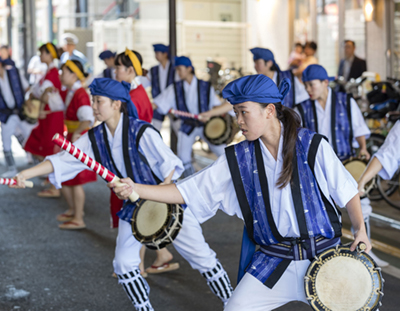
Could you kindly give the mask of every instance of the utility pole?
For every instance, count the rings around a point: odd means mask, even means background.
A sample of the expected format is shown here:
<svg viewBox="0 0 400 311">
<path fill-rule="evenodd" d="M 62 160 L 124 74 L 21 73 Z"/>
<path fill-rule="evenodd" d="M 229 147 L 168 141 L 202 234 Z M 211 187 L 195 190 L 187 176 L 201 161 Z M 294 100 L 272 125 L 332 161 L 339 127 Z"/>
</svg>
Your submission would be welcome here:
<svg viewBox="0 0 400 311">
<path fill-rule="evenodd" d="M 169 46 L 171 66 L 175 65 L 174 64 L 174 59 L 177 53 L 176 27 L 176 0 L 169 0 Z M 173 129 L 172 130 L 172 125 L 171 123 L 170 132 L 170 146 L 173 152 L 177 154 L 177 137 Z"/>
</svg>

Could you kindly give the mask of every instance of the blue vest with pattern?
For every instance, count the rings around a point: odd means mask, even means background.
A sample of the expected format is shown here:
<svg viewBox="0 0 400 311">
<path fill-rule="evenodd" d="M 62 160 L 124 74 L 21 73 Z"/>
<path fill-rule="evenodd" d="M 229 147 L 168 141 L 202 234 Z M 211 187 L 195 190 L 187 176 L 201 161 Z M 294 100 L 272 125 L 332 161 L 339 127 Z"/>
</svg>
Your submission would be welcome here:
<svg viewBox="0 0 400 311">
<path fill-rule="evenodd" d="M 267 181 L 261 148 L 259 140 L 252 142 L 246 140 L 233 146 L 226 148 L 226 154 L 236 193 L 245 223 L 244 239 L 251 240 L 256 245 L 265 246 L 278 244 L 280 242 L 293 240 L 293 237 L 282 237 L 279 232 L 273 219 Z M 341 224 L 339 218 L 340 213 L 321 192 L 313 172 L 308 163 L 315 160 L 316 150 L 311 150 L 310 146 L 315 134 L 307 129 L 299 129 L 296 144 L 296 155 L 293 160 L 293 171 L 290 185 L 301 239 L 305 239 L 320 236 L 330 239 L 341 236 Z M 247 255 L 242 253 L 242 257 L 247 256 L 248 262 L 246 272 L 251 274 L 264 284 L 282 261 L 284 259 L 267 255 L 260 250 L 255 252 L 249 246 Z"/>
<path fill-rule="evenodd" d="M 205 112 L 210 110 L 210 95 L 211 83 L 209 82 L 198 79 L 197 81 L 198 91 L 198 109 L 199 113 Z M 188 109 L 188 107 L 186 103 L 184 89 L 183 85 L 183 81 L 179 81 L 174 83 L 175 91 L 176 105 L 178 110 L 186 112 L 193 112 Z M 183 121 L 180 130 L 189 136 L 191 134 L 195 127 L 199 127 L 205 125 L 197 120 L 181 117 Z"/>
<path fill-rule="evenodd" d="M 295 90 L 295 80 L 294 82 L 295 77 L 291 70 L 287 70 L 285 71 L 279 71 L 277 77 L 277 83 L 278 87 L 280 83 L 284 78 L 288 78 L 291 82 L 291 87 L 290 91 L 286 96 L 281 104 L 287 107 L 292 108 L 294 107 L 296 103 Z"/>
<path fill-rule="evenodd" d="M 151 75 L 152 95 L 153 99 L 161 93 L 160 76 L 159 71 L 159 66 L 155 66 L 150 69 Z M 175 74 L 175 70 L 173 69 L 171 64 L 170 64 L 168 69 L 167 78 L 167 82 L 165 88 L 172 84 L 174 81 Z M 165 116 L 161 114 L 156 110 L 155 110 L 153 114 L 153 119 L 157 119 L 158 120 L 163 121 Z"/>
<path fill-rule="evenodd" d="M 122 136 L 124 161 L 127 174 L 135 183 L 154 185 L 160 182 L 153 173 L 139 145 L 140 139 L 145 129 L 152 126 L 149 123 L 123 115 L 123 127 Z M 104 122 L 88 131 L 96 161 L 100 163 L 117 176 L 121 178 L 124 178 L 118 170 L 111 155 L 111 151 Z M 124 221 L 131 222 L 134 209 L 136 206 L 136 202 L 132 204 L 129 200 L 125 202 L 124 207 L 117 215 Z"/>
<path fill-rule="evenodd" d="M 13 114 L 18 114 L 22 118 L 21 111 L 22 113 L 22 107 L 24 103 L 24 95 L 25 93 L 21 81 L 19 72 L 17 68 L 13 66 L 6 66 L 11 68 L 5 70 L 8 77 L 9 84 L 15 101 L 15 105 L 14 109 L 10 109 L 7 105 L 5 101 L 2 93 L 0 88 L 0 122 L 6 123 L 9 117 Z"/>
<path fill-rule="evenodd" d="M 335 152 L 341 161 L 343 161 L 355 155 L 355 152 L 352 146 L 353 134 L 351 112 L 351 106 L 350 101 L 352 95 L 340 92 L 336 92 L 332 90 L 331 116 L 331 129 L 332 141 L 330 142 Z M 300 113 L 304 127 L 313 131 L 318 132 L 318 120 L 316 110 L 315 101 L 307 100 L 297 105 L 297 107 Z"/>
<path fill-rule="evenodd" d="M 104 78 L 108 78 L 112 79 L 113 78 L 112 75 L 112 68 L 107 68 L 103 70 L 103 74 Z"/>
</svg>

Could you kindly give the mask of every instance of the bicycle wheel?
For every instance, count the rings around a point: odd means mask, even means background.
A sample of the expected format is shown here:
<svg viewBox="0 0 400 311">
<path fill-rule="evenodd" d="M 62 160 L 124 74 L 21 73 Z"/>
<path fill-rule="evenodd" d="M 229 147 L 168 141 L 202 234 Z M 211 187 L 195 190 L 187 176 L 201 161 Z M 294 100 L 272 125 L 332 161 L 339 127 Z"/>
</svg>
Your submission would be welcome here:
<svg viewBox="0 0 400 311">
<path fill-rule="evenodd" d="M 392 179 L 386 181 L 382 179 L 381 178 L 377 179 L 377 185 L 378 189 L 382 196 L 385 201 L 392 206 L 398 209 L 400 209 L 400 187 L 399 189 L 400 181 L 400 168 L 394 175 Z M 394 189 L 398 191 L 393 191 L 393 193 L 389 194 L 388 193 L 388 192 L 384 190 L 387 189 L 389 184 L 390 188 L 396 188 Z"/>
</svg>

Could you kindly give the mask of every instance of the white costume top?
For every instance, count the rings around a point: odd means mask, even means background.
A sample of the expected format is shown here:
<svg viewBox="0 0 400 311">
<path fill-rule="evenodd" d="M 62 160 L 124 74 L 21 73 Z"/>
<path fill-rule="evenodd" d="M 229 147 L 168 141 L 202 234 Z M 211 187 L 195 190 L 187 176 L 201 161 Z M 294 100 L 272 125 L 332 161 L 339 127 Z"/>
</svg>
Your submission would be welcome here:
<svg viewBox="0 0 400 311">
<path fill-rule="evenodd" d="M 293 104 L 298 104 L 310 98 L 304 86 L 297 77 L 294 77 L 294 86 L 290 86 L 293 87 L 295 87 L 295 103 Z M 275 71 L 272 80 L 273 80 L 276 85 L 277 83 L 277 81 L 278 73 L 276 72 Z"/>
<path fill-rule="evenodd" d="M 170 63 L 169 59 L 166 64 L 165 69 L 161 64 L 158 64 L 159 71 L 159 75 L 160 91 L 163 92 L 166 88 Z M 151 71 L 149 71 L 147 75 L 148 81 L 149 79 L 149 85 L 147 86 L 151 86 L 151 79 L 152 81 Z M 180 80 L 179 76 L 175 70 L 175 72 L 174 81 L 178 81 Z"/>
<path fill-rule="evenodd" d="M 46 89 L 50 87 L 54 87 L 53 83 L 49 80 L 46 79 L 41 83 L 42 80 L 32 86 L 31 91 L 33 95 L 37 98 L 40 98 Z M 46 73 L 43 78 L 46 76 L 47 72 L 51 70 L 52 68 L 56 67 L 53 61 L 48 67 Z"/>
<path fill-rule="evenodd" d="M 3 77 L 0 77 L 0 89 L 3 96 L 5 102 L 8 107 L 8 108 L 13 109 L 15 108 L 15 99 L 13 95 L 12 90 L 9 83 L 8 75 L 6 70 L 7 66 L 4 68 L 4 72 Z M 24 91 L 24 92 L 29 88 L 29 84 L 22 73 L 17 69 L 19 72 L 22 87 Z"/>
<path fill-rule="evenodd" d="M 175 156 L 169 147 L 165 145 L 160 135 L 155 131 L 148 127 L 144 132 L 140 140 L 139 145 L 153 172 L 161 181 L 168 177 L 172 170 L 175 170 L 172 179 L 175 180 L 181 175 L 184 169 L 181 160 Z M 82 163 L 67 152 L 63 151 L 57 154 L 45 158 L 50 160 L 55 171 L 49 175 L 50 182 L 58 188 L 61 188 L 61 183 L 73 178 L 82 171 L 88 169 L 86 165 Z M 105 126 L 110 147 L 113 159 L 117 168 L 123 176 L 127 176 L 123 155 L 122 140 L 123 120 L 122 113 L 113 137 L 107 126 Z M 73 144 L 90 157 L 94 159 L 94 155 L 91 143 L 87 132 Z"/>
<path fill-rule="evenodd" d="M 238 202 L 227 160 L 226 155 L 222 155 L 210 166 L 177 183 L 177 187 L 189 208 L 200 222 L 204 222 L 213 216 L 220 209 L 229 215 L 236 215 L 243 220 L 243 216 Z M 260 139 L 260 142 L 268 184 L 272 214 L 278 230 L 283 237 L 300 237 L 291 191 L 290 184 L 280 190 L 276 185 L 282 170 L 283 160 L 282 153 L 283 137 L 281 133 L 277 161 L 273 157 Z M 316 155 L 315 168 L 315 174 L 322 191 L 330 201 L 330 195 L 339 206 L 343 207 L 358 193 L 357 184 L 339 160 L 331 147 L 323 138 Z"/>
<path fill-rule="evenodd" d="M 331 88 L 328 88 L 328 95 L 325 106 L 324 110 L 317 99 L 315 102 L 316 110 L 318 122 L 318 133 L 327 137 L 330 143 L 332 141 L 331 126 L 331 104 L 332 92 Z M 351 114 L 353 133 L 353 147 L 358 148 L 359 146 L 355 138 L 362 136 L 365 136 L 367 139 L 370 135 L 370 131 L 362 115 L 361 111 L 356 102 L 352 97 L 350 101 L 351 109 Z M 296 106 L 295 110 L 300 116 L 300 114 Z"/>
<path fill-rule="evenodd" d="M 383 167 L 379 174 L 382 178 L 387 179 L 391 179 L 399 167 L 400 165 L 400 121 L 397 121 L 395 125 L 393 126 L 385 140 L 384 144 L 380 148 L 373 156 L 378 158 L 379 162 L 381 163 Z"/>
<path fill-rule="evenodd" d="M 162 114 L 167 114 L 170 109 L 176 109 L 176 102 L 174 84 L 170 84 L 161 94 L 154 98 L 154 102 L 157 106 L 158 111 Z M 198 79 L 194 76 L 190 85 L 187 81 L 183 81 L 183 85 L 185 94 L 185 101 L 189 112 L 195 114 L 199 114 L 198 101 Z M 213 107 L 221 105 L 221 101 L 217 96 L 213 87 L 210 87 L 210 104 L 209 109 L 212 109 Z"/>
</svg>

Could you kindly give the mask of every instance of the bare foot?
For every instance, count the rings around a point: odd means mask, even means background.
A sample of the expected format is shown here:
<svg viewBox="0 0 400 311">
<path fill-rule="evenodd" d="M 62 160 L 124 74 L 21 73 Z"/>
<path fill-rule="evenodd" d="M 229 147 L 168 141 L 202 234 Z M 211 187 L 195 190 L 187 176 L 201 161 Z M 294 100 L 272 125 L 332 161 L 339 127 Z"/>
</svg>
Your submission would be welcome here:
<svg viewBox="0 0 400 311">
<path fill-rule="evenodd" d="M 168 248 L 164 248 L 160 250 L 158 250 L 156 251 L 157 255 L 157 257 L 155 261 L 153 262 L 153 266 L 161 266 L 166 263 L 170 262 L 173 258 L 173 255 L 166 249 Z"/>
</svg>

